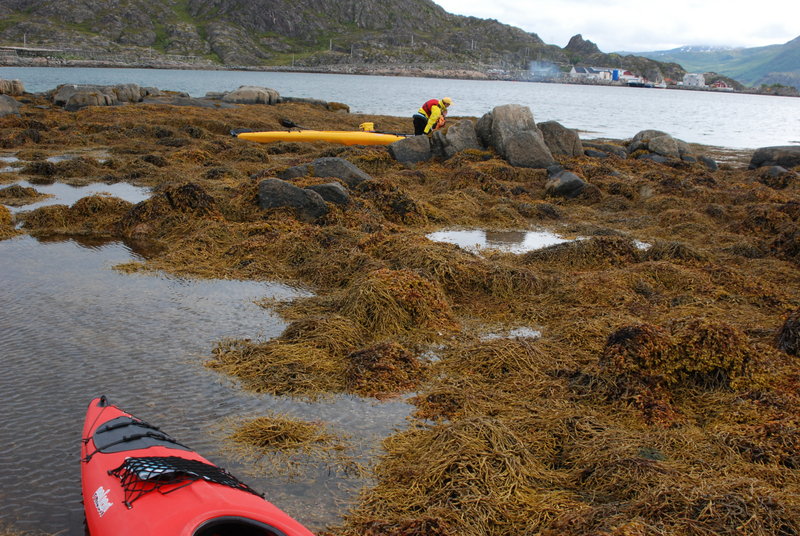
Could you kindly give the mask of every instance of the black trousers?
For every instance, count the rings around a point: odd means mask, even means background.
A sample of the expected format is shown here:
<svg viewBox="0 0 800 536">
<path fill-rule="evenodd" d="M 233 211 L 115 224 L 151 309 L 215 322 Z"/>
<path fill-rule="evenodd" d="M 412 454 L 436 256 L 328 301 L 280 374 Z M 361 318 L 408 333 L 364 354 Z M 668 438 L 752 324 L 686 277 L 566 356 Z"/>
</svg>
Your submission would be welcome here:
<svg viewBox="0 0 800 536">
<path fill-rule="evenodd" d="M 417 113 L 412 116 L 414 128 L 415 135 L 420 135 L 424 133 L 424 130 L 428 122 L 428 118 L 423 115 L 419 113 Z"/>
</svg>

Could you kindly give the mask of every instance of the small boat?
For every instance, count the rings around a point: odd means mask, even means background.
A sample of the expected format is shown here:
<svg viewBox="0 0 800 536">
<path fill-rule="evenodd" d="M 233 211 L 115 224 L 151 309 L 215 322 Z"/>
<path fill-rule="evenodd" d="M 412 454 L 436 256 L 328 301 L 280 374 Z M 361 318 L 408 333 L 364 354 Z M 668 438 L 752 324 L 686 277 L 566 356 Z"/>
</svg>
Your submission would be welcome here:
<svg viewBox="0 0 800 536">
<path fill-rule="evenodd" d="M 267 143 L 280 141 L 291 142 L 305 142 L 322 141 L 350 145 L 388 145 L 405 138 L 406 136 L 394 134 L 366 131 L 331 131 L 309 130 L 292 130 L 288 131 L 239 132 L 235 134 L 236 138 L 262 143 Z"/>
<path fill-rule="evenodd" d="M 89 403 L 82 435 L 81 458 L 82 494 L 87 528 L 89 536 L 145 536 L 149 535 L 184 536 L 314 536 L 311 532 L 241 481 L 160 430 L 109 403 L 106 397 L 97 397 Z"/>
</svg>

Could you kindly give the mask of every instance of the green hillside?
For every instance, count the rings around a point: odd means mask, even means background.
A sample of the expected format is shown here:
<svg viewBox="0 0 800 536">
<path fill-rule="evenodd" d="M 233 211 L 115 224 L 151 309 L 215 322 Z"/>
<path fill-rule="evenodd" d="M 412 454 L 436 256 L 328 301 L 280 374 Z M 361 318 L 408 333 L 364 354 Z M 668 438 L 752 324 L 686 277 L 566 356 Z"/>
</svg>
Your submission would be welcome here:
<svg viewBox="0 0 800 536">
<path fill-rule="evenodd" d="M 781 45 L 774 45 L 752 48 L 720 49 L 696 47 L 683 47 L 667 51 L 641 52 L 637 54 L 663 62 L 676 62 L 689 72 L 715 72 L 732 78 L 748 86 L 770 85 L 777 83 L 794 86 L 800 79 L 800 37 Z M 795 84 L 786 84 L 786 80 L 795 80 Z"/>
</svg>

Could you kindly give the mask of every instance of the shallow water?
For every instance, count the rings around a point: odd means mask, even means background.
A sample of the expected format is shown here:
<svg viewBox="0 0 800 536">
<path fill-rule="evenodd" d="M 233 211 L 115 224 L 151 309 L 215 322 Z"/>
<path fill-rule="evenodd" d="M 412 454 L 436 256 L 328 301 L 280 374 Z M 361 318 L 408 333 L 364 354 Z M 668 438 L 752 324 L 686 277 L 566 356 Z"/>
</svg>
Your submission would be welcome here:
<svg viewBox="0 0 800 536">
<path fill-rule="evenodd" d="M 39 241 L 27 235 L 0 242 L 0 366 L 0 416 L 0 445 L 0 518 L 20 528 L 53 532 L 64 530 L 80 511 L 79 443 L 85 407 L 93 397 L 104 394 L 127 411 L 158 426 L 265 494 L 267 498 L 315 531 L 337 522 L 363 482 L 328 471 L 326 467 L 313 465 L 292 480 L 284 476 L 252 475 L 254 468 L 231 458 L 224 450 L 220 428 L 228 417 L 252 417 L 272 412 L 327 423 L 337 432 L 351 437 L 355 455 L 362 456 L 378 448 L 380 440 L 403 426 L 411 407 L 401 399 L 379 403 L 345 395 L 314 403 L 242 392 L 233 381 L 202 367 L 216 342 L 230 337 L 266 340 L 280 334 L 286 325 L 276 314 L 254 304 L 264 298 L 288 299 L 308 292 L 277 283 L 176 278 L 161 274 L 124 274 L 112 266 L 144 258 L 124 243 L 86 240 Z M 20 183 L 57 196 L 42 202 L 69 204 L 91 193 L 107 192 L 133 202 L 149 196 L 148 190 L 123 184 L 71 187 L 63 184 L 39 185 Z"/>
<path fill-rule="evenodd" d="M 4 421 L 0 431 L 0 517 L 22 527 L 55 532 L 66 527 L 68 512 L 80 510 L 78 457 L 81 423 L 89 399 L 103 393 L 126 410 L 158 426 L 242 478 L 256 488 L 267 493 L 267 498 L 315 529 L 337 520 L 342 511 L 341 502 L 351 499 L 358 483 L 314 467 L 296 483 L 282 478 L 254 478 L 221 451 L 219 433 L 212 433 L 221 418 L 277 411 L 301 418 L 328 422 L 339 432 L 350 434 L 361 450 L 376 447 L 380 439 L 402 424 L 410 408 L 402 400 L 380 403 L 342 396 L 326 402 L 310 403 L 283 398 L 249 395 L 236 388 L 232 382 L 202 367 L 203 356 L 209 355 L 214 342 L 227 337 L 265 339 L 278 335 L 286 325 L 277 315 L 254 304 L 254 300 L 269 297 L 285 299 L 303 292 L 280 284 L 220 280 L 200 281 L 153 275 L 118 273 L 111 266 L 141 258 L 123 243 L 90 244 L 73 241 L 41 242 L 27 236 L 0 242 L 0 302 L 3 306 L 0 328 L 0 354 L 4 373 L 0 377 L 0 411 Z"/>
<path fill-rule="evenodd" d="M 93 183 L 83 186 L 73 186 L 57 182 L 47 185 L 31 183 L 27 181 L 19 181 L 12 183 L 24 187 L 31 187 L 41 193 L 54 196 L 49 198 L 19 207 L 7 207 L 11 213 L 33 210 L 45 206 L 49 206 L 57 204 L 64 204 L 70 206 L 80 199 L 92 195 L 108 195 L 134 203 L 142 201 L 150 197 L 150 192 L 149 188 L 134 186 L 123 182 L 113 184 L 99 183 Z M 0 186 L 1 189 L 7 186 Z"/>
<path fill-rule="evenodd" d="M 522 253 L 569 241 L 549 231 L 493 230 L 470 229 L 439 230 L 427 235 L 430 240 L 455 244 L 463 248 L 474 252 L 478 252 L 483 249 L 495 249 L 512 253 Z"/>
</svg>

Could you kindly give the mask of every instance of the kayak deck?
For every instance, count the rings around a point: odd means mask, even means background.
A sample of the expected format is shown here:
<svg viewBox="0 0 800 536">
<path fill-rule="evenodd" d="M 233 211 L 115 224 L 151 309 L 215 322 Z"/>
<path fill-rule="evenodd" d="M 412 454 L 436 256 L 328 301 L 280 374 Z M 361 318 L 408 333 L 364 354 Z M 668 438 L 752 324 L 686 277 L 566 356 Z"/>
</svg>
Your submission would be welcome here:
<svg viewBox="0 0 800 536">
<path fill-rule="evenodd" d="M 406 138 L 405 136 L 367 131 L 332 131 L 310 130 L 301 130 L 297 131 L 279 131 L 245 132 L 238 133 L 236 138 L 262 143 L 266 143 L 282 141 L 302 141 L 306 142 L 323 141 L 348 145 L 387 145 Z"/>
<path fill-rule="evenodd" d="M 311 532 L 241 481 L 157 428 L 110 404 L 105 397 L 98 397 L 89 404 L 83 429 L 81 451 L 81 485 L 87 528 L 90 536 L 314 536 Z"/>
</svg>

